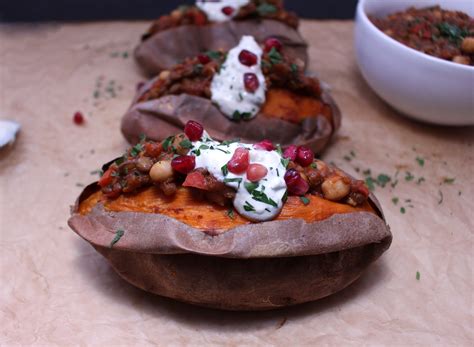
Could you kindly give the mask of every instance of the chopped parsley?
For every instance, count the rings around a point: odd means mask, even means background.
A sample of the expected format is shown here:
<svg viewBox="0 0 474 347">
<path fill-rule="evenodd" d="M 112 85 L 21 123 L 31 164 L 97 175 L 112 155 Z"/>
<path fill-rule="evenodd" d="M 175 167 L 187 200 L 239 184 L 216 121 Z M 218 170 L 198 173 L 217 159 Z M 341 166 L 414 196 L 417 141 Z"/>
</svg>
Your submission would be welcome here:
<svg viewBox="0 0 474 347">
<path fill-rule="evenodd" d="M 221 168 L 221 170 L 223 174 L 223 176 L 227 176 L 229 171 L 228 172 L 228 168 L 227 164 L 225 165 Z"/>
<path fill-rule="evenodd" d="M 271 14 L 273 14 L 277 12 L 277 7 L 274 5 L 266 3 L 262 3 L 257 7 L 257 11 L 260 16 L 265 16 Z"/>
<path fill-rule="evenodd" d="M 233 143 L 241 142 L 239 141 L 242 139 L 238 138 L 236 139 L 223 141 L 221 144 L 221 145 L 228 146 Z"/>
<path fill-rule="evenodd" d="M 310 200 L 306 197 L 305 196 L 301 196 L 300 198 L 301 202 L 305 205 L 309 205 L 310 204 Z"/>
<path fill-rule="evenodd" d="M 283 196 L 282 198 L 282 202 L 285 203 L 286 203 L 286 202 L 288 198 L 288 191 L 286 191 Z"/>
<path fill-rule="evenodd" d="M 386 185 L 386 184 L 390 182 L 391 181 L 391 177 L 385 174 L 380 174 L 379 176 L 378 174 L 377 181 L 378 185 L 382 187 L 383 189 Z"/>
<path fill-rule="evenodd" d="M 123 236 L 125 232 L 124 230 L 120 229 L 116 231 L 115 236 L 111 242 L 110 244 L 110 248 L 114 248 L 113 247 L 116 243 L 120 241 L 120 240 Z"/>
<path fill-rule="evenodd" d="M 180 147 L 185 149 L 189 149 L 193 148 L 193 146 L 190 140 L 186 139 L 185 139 L 179 143 Z"/>
<path fill-rule="evenodd" d="M 418 272 L 417 270 L 416 275 L 416 280 L 418 280 L 419 281 L 421 277 L 419 270 Z"/>
<path fill-rule="evenodd" d="M 455 180 L 455 178 L 450 178 L 446 177 L 443 179 L 443 183 L 446 184 L 454 184 Z"/>
<path fill-rule="evenodd" d="M 293 63 L 292 65 L 291 63 L 291 71 L 296 74 L 297 72 L 298 74 L 298 67 L 297 65 Z"/>
<path fill-rule="evenodd" d="M 373 178 L 371 177 L 367 177 L 365 180 L 365 182 L 370 191 L 374 191 L 375 189 L 375 182 Z"/>
<path fill-rule="evenodd" d="M 251 118 L 252 116 L 253 115 L 249 112 L 241 112 L 237 110 L 235 110 L 232 116 L 232 119 L 235 120 L 246 120 Z"/>
<path fill-rule="evenodd" d="M 206 150 L 210 148 L 208 145 L 202 144 L 199 148 L 199 149 Z"/>
<path fill-rule="evenodd" d="M 260 191 L 254 190 L 252 193 L 252 198 L 257 201 L 270 205 L 274 207 L 278 207 L 278 205 L 275 201 L 270 198 L 262 191 Z"/>
<path fill-rule="evenodd" d="M 281 164 L 286 168 L 288 167 L 290 160 L 289 158 L 282 158 L 281 160 Z"/>
<path fill-rule="evenodd" d="M 401 207 L 400 210 L 401 213 L 404 214 L 406 213 L 406 211 L 405 207 Z"/>
<path fill-rule="evenodd" d="M 441 35 L 448 38 L 451 42 L 458 44 L 467 36 L 469 35 L 469 30 L 463 29 L 462 29 L 456 25 L 446 22 L 442 22 L 437 25 L 438 29 L 439 30 Z"/>
<path fill-rule="evenodd" d="M 412 172 L 406 172 L 405 179 L 405 181 L 410 182 L 408 181 L 413 181 L 415 177 L 415 176 L 410 173 Z"/>
<path fill-rule="evenodd" d="M 398 197 L 394 197 L 393 199 L 392 197 L 392 201 L 394 205 L 397 205 L 399 201 L 399 198 Z"/>
<path fill-rule="evenodd" d="M 252 194 L 258 187 L 259 186 L 258 183 L 249 182 L 245 182 L 244 185 L 244 186 L 249 193 Z"/>
<path fill-rule="evenodd" d="M 220 148 L 216 148 L 216 150 L 218 150 L 226 154 L 230 154 L 230 152 L 226 150 Z"/>
<path fill-rule="evenodd" d="M 245 201 L 245 203 L 243 207 L 245 211 L 250 212 L 254 212 L 256 211 L 254 206 L 252 205 L 247 201 Z"/>
<path fill-rule="evenodd" d="M 171 136 L 167 138 L 166 138 L 164 142 L 163 143 L 163 149 L 166 151 L 168 151 L 172 145 L 173 141 L 174 143 L 175 136 Z"/>
<path fill-rule="evenodd" d="M 204 54 L 206 55 L 210 58 L 214 60 L 216 60 L 220 59 L 222 55 L 221 52 L 217 51 L 208 51 Z"/>
<path fill-rule="evenodd" d="M 225 183 L 238 183 L 238 187 L 240 188 L 240 185 L 243 179 L 241 178 L 227 178 L 222 181 Z"/>
<path fill-rule="evenodd" d="M 425 161 L 423 158 L 419 157 L 417 157 L 416 160 L 418 164 L 422 167 L 424 167 Z"/>
<path fill-rule="evenodd" d="M 234 211 L 232 208 L 227 211 L 227 215 L 230 219 L 234 220 L 235 218 Z"/>
<path fill-rule="evenodd" d="M 272 65 L 280 64 L 283 60 L 282 55 L 277 51 L 275 47 L 274 46 L 268 54 L 269 58 Z"/>
<path fill-rule="evenodd" d="M 143 152 L 143 147 L 140 143 L 136 145 L 130 150 L 130 155 L 133 157 L 135 157 L 139 155 L 142 150 Z"/>
</svg>

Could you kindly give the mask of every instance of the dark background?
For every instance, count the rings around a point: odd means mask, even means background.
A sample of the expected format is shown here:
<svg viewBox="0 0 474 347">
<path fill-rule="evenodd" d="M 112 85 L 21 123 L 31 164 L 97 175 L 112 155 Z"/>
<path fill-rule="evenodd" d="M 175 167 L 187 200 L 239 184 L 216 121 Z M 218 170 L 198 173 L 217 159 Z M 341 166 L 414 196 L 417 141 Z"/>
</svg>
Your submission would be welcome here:
<svg viewBox="0 0 474 347">
<path fill-rule="evenodd" d="M 170 11 L 180 5 L 185 3 L 192 4 L 194 0 L 177 0 L 173 1 L 159 0 L 137 0 L 131 1 L 117 0 L 0 0 L 0 21 L 73 21 L 96 20 L 141 19 L 152 19 Z M 296 12 L 303 18 L 332 19 L 349 19 L 354 17 L 357 0 L 286 0 L 286 8 Z"/>
</svg>

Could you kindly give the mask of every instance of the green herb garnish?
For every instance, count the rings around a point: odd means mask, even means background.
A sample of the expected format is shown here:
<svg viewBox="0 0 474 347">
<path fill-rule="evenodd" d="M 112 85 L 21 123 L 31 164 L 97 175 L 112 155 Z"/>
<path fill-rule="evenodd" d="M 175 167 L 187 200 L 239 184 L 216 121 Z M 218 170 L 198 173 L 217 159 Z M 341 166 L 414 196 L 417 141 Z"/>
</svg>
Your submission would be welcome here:
<svg viewBox="0 0 474 347">
<path fill-rule="evenodd" d="M 453 184 L 455 182 L 455 178 L 450 178 L 446 177 L 443 179 L 443 183 L 446 184 Z"/>
<path fill-rule="evenodd" d="M 218 150 L 226 154 L 230 154 L 230 152 L 226 150 L 220 148 L 216 148 L 216 150 Z"/>
<path fill-rule="evenodd" d="M 423 158 L 419 157 L 417 157 L 416 160 L 421 167 L 424 167 L 425 161 Z"/>
<path fill-rule="evenodd" d="M 410 181 L 414 181 L 412 180 L 416 177 L 412 175 L 411 172 L 406 172 L 405 179 L 405 181 L 409 182 Z"/>
<path fill-rule="evenodd" d="M 134 157 L 138 156 L 141 152 L 142 150 L 143 152 L 143 147 L 140 143 L 136 145 L 130 150 L 130 154 L 133 158 Z"/>
<path fill-rule="evenodd" d="M 444 22 L 437 24 L 437 26 L 439 31 L 442 36 L 446 37 L 452 42 L 459 44 L 465 37 L 469 35 L 469 31 L 465 29 L 462 29 L 456 25 L 450 23 Z"/>
<path fill-rule="evenodd" d="M 277 51 L 275 47 L 273 47 L 268 54 L 268 56 L 272 65 L 280 64 L 281 63 L 283 59 L 281 54 Z"/>
<path fill-rule="evenodd" d="M 227 178 L 222 181 L 225 183 L 238 183 L 239 185 L 239 187 L 243 179 L 241 178 Z"/>
<path fill-rule="evenodd" d="M 416 280 L 418 280 L 419 281 L 421 277 L 419 270 L 418 272 L 417 270 L 416 275 Z"/>
<path fill-rule="evenodd" d="M 309 205 L 310 204 L 310 200 L 306 197 L 302 196 L 300 198 L 301 202 L 305 205 Z"/>
<path fill-rule="evenodd" d="M 420 177 L 419 179 L 418 177 L 417 184 L 419 185 L 426 180 L 425 179 L 424 177 Z"/>
<path fill-rule="evenodd" d="M 111 242 L 110 244 L 110 248 L 114 248 L 113 247 L 116 243 L 120 241 L 120 240 L 123 236 L 125 232 L 124 230 L 120 229 L 116 231 L 115 236 Z"/>
<path fill-rule="evenodd" d="M 281 160 L 281 164 L 286 168 L 288 167 L 290 160 L 289 158 L 282 158 Z"/>
<path fill-rule="evenodd" d="M 245 211 L 250 212 L 254 212 L 256 211 L 254 206 L 252 205 L 247 201 L 245 201 L 245 205 L 243 207 Z"/>
<path fill-rule="evenodd" d="M 223 176 L 227 176 L 229 171 L 228 172 L 228 168 L 227 164 L 223 166 L 222 166 L 221 170 L 223 174 Z"/>
<path fill-rule="evenodd" d="M 297 65 L 293 63 L 292 65 L 291 63 L 291 69 L 292 73 L 296 74 L 298 71 L 298 67 Z"/>
<path fill-rule="evenodd" d="M 397 205 L 399 201 L 399 198 L 398 197 L 394 197 L 393 199 L 392 197 L 392 201 L 394 205 Z"/>
<path fill-rule="evenodd" d="M 227 215 L 230 219 L 234 220 L 235 218 L 234 211 L 232 208 L 227 211 Z"/>
<path fill-rule="evenodd" d="M 391 181 L 391 177 L 385 174 L 380 174 L 379 176 L 378 174 L 377 181 L 378 185 L 382 187 L 383 189 L 386 185 L 386 184 L 390 182 Z"/>
<path fill-rule="evenodd" d="M 251 118 L 252 116 L 253 115 L 249 112 L 241 112 L 237 110 L 233 112 L 232 119 L 235 120 L 246 120 Z"/>
<path fill-rule="evenodd" d="M 162 145 L 164 150 L 167 151 L 168 151 L 174 141 L 175 137 L 176 136 L 171 136 L 167 138 L 163 141 L 163 145 Z"/>
<path fill-rule="evenodd" d="M 254 190 L 252 193 L 252 198 L 257 201 L 270 205 L 274 207 L 278 207 L 278 205 L 275 201 L 270 198 L 262 191 L 260 191 Z"/>
<path fill-rule="evenodd" d="M 245 181 L 244 186 L 249 193 L 251 194 L 258 188 L 259 184 L 257 183 L 250 182 L 246 182 Z"/>
<path fill-rule="evenodd" d="M 288 191 L 285 191 L 285 192 L 282 198 L 282 202 L 285 203 L 286 203 L 286 202 L 288 198 Z"/>
<path fill-rule="evenodd" d="M 221 52 L 217 51 L 208 51 L 204 54 L 206 55 L 210 58 L 214 60 L 216 60 L 220 59 L 222 55 Z"/>
<path fill-rule="evenodd" d="M 400 210 L 401 213 L 404 214 L 406 213 L 406 211 L 405 207 L 401 207 Z"/>
<path fill-rule="evenodd" d="M 224 141 L 221 143 L 222 145 L 229 146 L 230 144 L 240 142 L 241 139 L 239 137 L 238 139 L 228 140 Z"/>
<path fill-rule="evenodd" d="M 365 180 L 365 182 L 370 191 L 374 191 L 375 189 L 375 182 L 373 178 L 369 176 Z"/>
<path fill-rule="evenodd" d="M 179 143 L 180 147 L 185 149 L 189 149 L 193 148 L 193 146 L 190 140 L 186 139 L 185 139 Z"/>
<path fill-rule="evenodd" d="M 273 14 L 277 12 L 277 7 L 274 5 L 266 3 L 263 3 L 257 7 L 257 11 L 260 16 L 265 16 L 271 14 Z"/>
</svg>

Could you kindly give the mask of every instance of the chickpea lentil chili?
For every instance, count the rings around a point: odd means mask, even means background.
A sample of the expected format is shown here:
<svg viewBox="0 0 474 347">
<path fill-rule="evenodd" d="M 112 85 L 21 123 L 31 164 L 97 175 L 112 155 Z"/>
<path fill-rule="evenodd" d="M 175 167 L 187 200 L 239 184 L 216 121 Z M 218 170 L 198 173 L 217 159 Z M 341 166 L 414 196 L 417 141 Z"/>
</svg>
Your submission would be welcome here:
<svg viewBox="0 0 474 347">
<path fill-rule="evenodd" d="M 252 0 L 249 4 L 240 8 L 238 12 L 233 18 L 233 20 L 260 19 L 270 19 L 280 21 L 295 29 L 298 28 L 299 22 L 297 15 L 293 13 L 285 11 L 282 0 Z M 151 26 L 147 32 L 142 36 L 142 40 L 145 40 L 157 33 L 168 29 L 185 25 L 194 25 L 203 26 L 212 23 L 207 17 L 206 13 L 200 10 L 197 6 L 184 5 L 179 7 L 168 15 L 160 16 Z"/>
<path fill-rule="evenodd" d="M 139 98 L 138 102 L 144 102 L 162 97 L 166 95 L 172 95 L 187 94 L 210 99 L 212 95 L 211 90 L 211 84 L 215 74 L 219 72 L 226 59 L 227 53 L 223 51 L 210 51 L 195 57 L 186 59 L 183 63 L 176 65 L 172 69 L 162 71 L 150 88 Z M 303 69 L 293 60 L 284 54 L 281 42 L 274 38 L 270 38 L 265 41 L 264 46 L 261 65 L 265 79 L 267 90 L 274 88 L 287 89 L 297 94 L 321 99 L 322 91 L 320 83 L 316 78 L 306 76 Z M 246 90 L 252 90 L 252 79 L 247 79 L 245 84 Z"/>
<path fill-rule="evenodd" d="M 155 186 L 166 196 L 174 196 L 179 186 L 184 186 L 199 194 L 209 202 L 222 206 L 230 206 L 236 195 L 236 190 L 216 179 L 206 168 L 196 168 L 196 161 L 204 148 L 193 148 L 197 141 L 207 141 L 203 126 L 195 121 L 189 121 L 186 125 L 183 133 L 168 138 L 160 142 L 148 141 L 144 139 L 138 144 L 127 151 L 123 156 L 104 168 L 104 172 L 98 184 L 106 198 L 114 199 L 123 194 L 133 193 L 144 187 Z M 287 195 L 300 196 L 303 202 L 307 194 L 318 196 L 328 200 L 355 206 L 363 205 L 368 199 L 369 191 L 364 181 L 353 179 L 338 169 L 330 166 L 319 160 L 314 159 L 314 154 L 309 148 L 292 146 L 282 149 L 268 140 L 252 145 L 253 150 L 268 152 L 276 152 L 281 158 L 281 162 L 286 172 L 277 173 L 279 177 L 284 177 Z M 243 172 L 252 183 L 253 188 L 246 185 L 246 189 L 255 189 L 262 183 L 273 168 L 267 168 L 259 164 L 250 164 L 248 150 L 236 140 L 222 142 L 219 146 L 236 147 L 235 152 L 229 154 L 230 161 L 222 168 L 224 177 L 230 172 Z M 260 194 L 259 201 L 263 198 Z"/>
<path fill-rule="evenodd" d="M 389 36 L 407 46 L 429 55 L 446 60 L 461 64 L 474 66 L 474 19 L 462 12 L 445 10 L 438 6 L 419 9 L 412 7 L 405 11 L 394 13 L 383 18 L 369 17 L 375 26 Z"/>
</svg>

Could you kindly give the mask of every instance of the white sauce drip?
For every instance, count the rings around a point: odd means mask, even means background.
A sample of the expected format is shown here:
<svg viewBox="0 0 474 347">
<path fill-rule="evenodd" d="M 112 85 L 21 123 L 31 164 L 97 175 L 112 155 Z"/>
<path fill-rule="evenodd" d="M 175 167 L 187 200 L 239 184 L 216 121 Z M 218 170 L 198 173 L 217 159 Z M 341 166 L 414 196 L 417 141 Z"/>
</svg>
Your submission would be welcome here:
<svg viewBox="0 0 474 347">
<path fill-rule="evenodd" d="M 222 22 L 231 20 L 239 12 L 240 8 L 249 4 L 250 0 L 213 0 L 197 0 L 196 5 L 201 11 L 205 12 L 207 16 L 210 21 L 218 22 Z M 232 7 L 235 11 L 229 16 L 222 12 L 223 7 L 224 8 L 228 6 Z"/>
<path fill-rule="evenodd" d="M 244 119 L 250 119 L 255 117 L 266 100 L 266 85 L 264 76 L 261 67 L 261 59 L 263 52 L 261 48 L 252 36 L 243 36 L 238 46 L 229 51 L 227 58 L 220 70 L 220 72 L 215 74 L 211 84 L 212 101 L 216 104 L 225 115 L 234 120 L 234 115 L 236 111 L 245 115 Z M 259 82 L 259 88 L 253 93 L 248 92 L 245 88 L 244 81 L 244 73 L 255 73 Z M 250 67 L 243 65 L 239 60 L 239 55 L 243 49 L 250 51 L 258 57 L 257 64 Z"/>
<path fill-rule="evenodd" d="M 252 221 L 258 221 L 258 222 L 271 220 L 277 217 L 283 206 L 283 200 L 287 190 L 286 183 L 284 177 L 286 169 L 282 162 L 282 156 L 276 151 L 270 151 L 255 149 L 253 145 L 236 142 L 228 144 L 223 144 L 217 141 L 212 140 L 205 132 L 201 140 L 192 143 L 193 149 L 190 154 L 196 156 L 196 169 L 199 168 L 207 169 L 217 180 L 236 190 L 236 195 L 233 203 L 235 208 L 239 214 Z M 265 196 L 272 200 L 276 206 L 271 204 L 255 200 L 254 195 L 247 190 L 246 185 L 252 183 L 246 178 L 246 173 L 240 174 L 234 174 L 229 171 L 225 177 L 222 169 L 231 159 L 235 151 L 239 147 L 247 148 L 249 151 L 250 165 L 257 163 L 267 167 L 268 173 L 261 181 L 257 182 L 258 186 L 255 190 L 257 192 L 263 192 Z"/>
<path fill-rule="evenodd" d="M 20 130 L 20 126 L 17 122 L 6 120 L 0 120 L 0 148 L 1 148 L 5 146 L 14 142 L 16 137 L 17 132 Z"/>
</svg>

